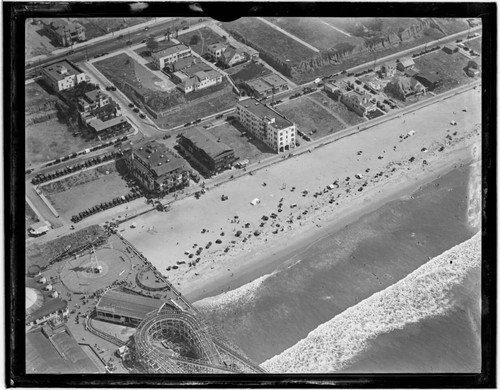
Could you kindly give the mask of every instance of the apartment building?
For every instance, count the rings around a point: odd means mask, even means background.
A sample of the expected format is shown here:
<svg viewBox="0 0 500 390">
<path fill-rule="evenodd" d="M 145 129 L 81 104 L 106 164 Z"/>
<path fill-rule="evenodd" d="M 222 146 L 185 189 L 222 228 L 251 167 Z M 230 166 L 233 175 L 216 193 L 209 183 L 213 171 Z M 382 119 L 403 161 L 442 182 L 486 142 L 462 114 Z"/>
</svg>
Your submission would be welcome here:
<svg viewBox="0 0 500 390">
<path fill-rule="evenodd" d="M 43 18 L 39 20 L 45 25 L 43 29 L 46 33 L 56 44 L 56 46 L 62 46 L 66 47 L 78 42 L 82 42 L 86 39 L 84 27 L 78 23 L 67 21 L 62 18 Z"/>
<path fill-rule="evenodd" d="M 75 65 L 68 60 L 66 60 L 46 66 L 42 70 L 42 77 L 45 82 L 57 92 L 72 88 L 76 85 L 87 80 L 86 74 Z"/>
<path fill-rule="evenodd" d="M 166 65 L 187 57 L 192 54 L 191 48 L 183 44 L 177 44 L 179 45 L 172 46 L 160 51 L 156 52 L 152 54 L 153 63 L 158 69 L 162 70 Z"/>
</svg>

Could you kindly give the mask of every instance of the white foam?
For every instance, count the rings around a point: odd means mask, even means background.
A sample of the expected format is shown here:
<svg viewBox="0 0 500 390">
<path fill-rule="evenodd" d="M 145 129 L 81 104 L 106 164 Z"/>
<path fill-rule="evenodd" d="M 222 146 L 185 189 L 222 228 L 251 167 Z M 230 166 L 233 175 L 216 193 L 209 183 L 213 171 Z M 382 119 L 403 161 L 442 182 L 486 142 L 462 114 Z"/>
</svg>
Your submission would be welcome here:
<svg viewBox="0 0 500 390">
<path fill-rule="evenodd" d="M 368 340 L 381 334 L 402 328 L 408 324 L 417 322 L 429 317 L 446 313 L 453 305 L 453 299 L 450 290 L 462 282 L 471 270 L 480 266 L 481 255 L 480 248 L 481 238 L 479 233 L 469 240 L 454 247 L 428 262 L 397 283 L 353 306 L 310 332 L 308 336 L 280 354 L 261 364 L 270 373 L 298 373 L 333 372 L 347 367 L 350 361 L 367 348 Z"/>
</svg>

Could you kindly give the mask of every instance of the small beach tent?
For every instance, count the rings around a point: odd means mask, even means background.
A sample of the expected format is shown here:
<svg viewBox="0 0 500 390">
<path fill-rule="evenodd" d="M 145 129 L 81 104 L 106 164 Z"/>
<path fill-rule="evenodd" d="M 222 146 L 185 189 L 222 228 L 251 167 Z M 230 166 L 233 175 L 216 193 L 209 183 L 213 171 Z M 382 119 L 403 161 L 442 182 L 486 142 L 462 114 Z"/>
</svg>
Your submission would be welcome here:
<svg viewBox="0 0 500 390">
<path fill-rule="evenodd" d="M 409 136 L 413 136 L 415 133 L 415 131 L 413 130 L 409 131 L 408 134 Z"/>
<path fill-rule="evenodd" d="M 254 199 L 250 202 L 253 206 L 260 203 L 260 200 L 257 198 Z"/>
<path fill-rule="evenodd" d="M 51 224 L 47 221 L 42 221 L 32 224 L 30 227 L 30 232 L 31 234 L 36 236 L 41 235 L 49 231 Z"/>
</svg>

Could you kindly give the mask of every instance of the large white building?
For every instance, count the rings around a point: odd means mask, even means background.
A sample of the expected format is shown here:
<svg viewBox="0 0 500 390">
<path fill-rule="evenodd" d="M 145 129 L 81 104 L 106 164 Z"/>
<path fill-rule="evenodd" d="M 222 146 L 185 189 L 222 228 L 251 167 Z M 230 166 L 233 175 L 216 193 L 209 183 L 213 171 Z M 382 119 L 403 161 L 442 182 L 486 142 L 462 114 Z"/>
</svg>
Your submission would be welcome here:
<svg viewBox="0 0 500 390">
<path fill-rule="evenodd" d="M 152 54 L 153 63 L 158 69 L 162 70 L 168 64 L 170 64 L 180 59 L 186 58 L 192 54 L 191 48 L 183 44 L 177 44 L 179 45 L 172 46 L 160 51 L 156 52 Z"/>
<path fill-rule="evenodd" d="M 253 135 L 262 141 L 278 153 L 284 152 L 294 148 L 296 141 L 296 126 L 279 113 L 262 103 L 253 98 L 249 98 L 238 102 L 236 111 L 239 122 Z"/>
<path fill-rule="evenodd" d="M 86 80 L 86 74 L 75 65 L 66 60 L 44 67 L 42 71 L 42 75 L 45 82 L 51 86 L 56 91 L 60 91 L 72 88 L 76 85 Z"/>
</svg>

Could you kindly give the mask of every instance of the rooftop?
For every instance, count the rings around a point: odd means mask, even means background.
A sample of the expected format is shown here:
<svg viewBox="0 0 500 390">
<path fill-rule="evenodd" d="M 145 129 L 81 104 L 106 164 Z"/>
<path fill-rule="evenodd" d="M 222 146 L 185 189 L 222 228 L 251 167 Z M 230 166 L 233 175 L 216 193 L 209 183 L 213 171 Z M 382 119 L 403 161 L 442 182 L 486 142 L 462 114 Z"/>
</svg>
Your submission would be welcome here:
<svg viewBox="0 0 500 390">
<path fill-rule="evenodd" d="M 199 62 L 195 64 L 194 64 L 190 67 L 186 69 L 183 70 L 184 73 L 190 77 L 194 76 L 195 74 L 196 73 L 200 71 L 204 71 L 206 72 L 212 69 L 210 66 L 203 62 Z"/>
<path fill-rule="evenodd" d="M 112 290 L 108 290 L 101 298 L 97 304 L 96 309 L 127 317 L 141 319 L 145 318 L 150 312 L 160 309 L 166 302 L 162 300 Z"/>
<path fill-rule="evenodd" d="M 427 73 L 420 73 L 417 75 L 417 79 L 425 79 L 432 83 L 437 83 L 441 80 L 439 76 L 433 74 Z"/>
<path fill-rule="evenodd" d="M 85 98 L 88 102 L 92 103 L 100 99 L 101 98 L 105 98 L 108 96 L 99 89 L 97 89 L 92 91 L 84 93 Z"/>
<path fill-rule="evenodd" d="M 30 224 L 30 228 L 34 230 L 48 226 L 47 227 L 51 226 L 49 225 L 51 224 L 47 221 L 39 221 L 41 222 L 37 222 L 31 225 Z"/>
<path fill-rule="evenodd" d="M 238 105 L 242 106 L 255 115 L 262 119 L 266 118 L 275 118 L 275 123 L 272 125 L 276 128 L 281 129 L 289 127 L 293 125 L 293 123 L 286 119 L 283 115 L 278 112 L 259 102 L 255 98 L 250 98 L 239 102 Z"/>
<path fill-rule="evenodd" d="M 259 93 L 272 89 L 272 86 L 262 80 L 262 78 L 252 80 L 246 82 L 247 85 L 252 88 Z"/>
<path fill-rule="evenodd" d="M 49 74 L 53 78 L 57 80 L 62 80 L 71 75 L 74 75 L 84 73 L 83 71 L 67 60 L 63 60 L 63 61 L 53 64 L 47 66 L 43 68 L 45 72 Z"/>
<path fill-rule="evenodd" d="M 158 59 L 166 57 L 175 53 L 182 52 L 188 50 L 190 50 L 190 48 L 183 44 L 179 44 L 174 46 L 173 46 L 159 51 L 152 54 L 152 57 Z"/>
<path fill-rule="evenodd" d="M 222 43 L 214 43 L 216 44 L 212 44 L 207 47 L 211 50 L 217 50 L 224 49 L 226 46 L 226 44 Z"/>
<path fill-rule="evenodd" d="M 57 31 L 65 29 L 66 30 L 70 31 L 74 31 L 78 29 L 82 29 L 82 26 L 77 23 L 71 22 L 69 22 L 62 18 L 43 18 L 41 19 L 40 19 L 44 25 L 49 26 L 50 26 Z"/>
<path fill-rule="evenodd" d="M 181 158 L 165 147 L 166 146 L 153 140 L 146 140 L 136 145 L 133 151 L 136 158 L 140 159 L 143 163 L 145 165 L 155 172 L 158 177 L 175 171 L 181 168 L 187 168 L 186 163 Z"/>
<path fill-rule="evenodd" d="M 273 73 L 266 76 L 261 77 L 262 80 L 269 84 L 273 86 L 281 86 L 288 83 L 283 78 L 278 75 Z"/>
<path fill-rule="evenodd" d="M 230 147 L 221 142 L 217 142 L 210 133 L 204 131 L 197 127 L 196 127 L 189 132 L 183 135 L 183 137 L 191 141 L 196 147 L 205 151 L 210 157 L 214 158 L 227 151 L 233 150 Z"/>
<path fill-rule="evenodd" d="M 406 67 L 407 66 L 411 66 L 415 65 L 414 60 L 408 57 L 402 57 L 399 61 L 402 65 Z"/>
<path fill-rule="evenodd" d="M 43 306 L 39 309 L 33 312 L 26 316 L 26 324 L 45 316 L 67 308 L 67 301 L 63 300 L 59 298 L 48 298 L 44 302 Z"/>
<path fill-rule="evenodd" d="M 121 116 L 121 115 L 106 121 L 103 121 L 97 118 L 93 118 L 91 119 L 87 122 L 96 132 L 100 132 L 105 130 L 113 126 L 124 123 L 128 123 L 128 122 L 125 117 Z"/>
<path fill-rule="evenodd" d="M 196 63 L 195 57 L 191 55 L 184 58 L 182 58 L 178 60 L 171 64 L 174 69 L 175 67 L 175 70 L 180 70 L 189 66 L 195 63 Z"/>
</svg>

